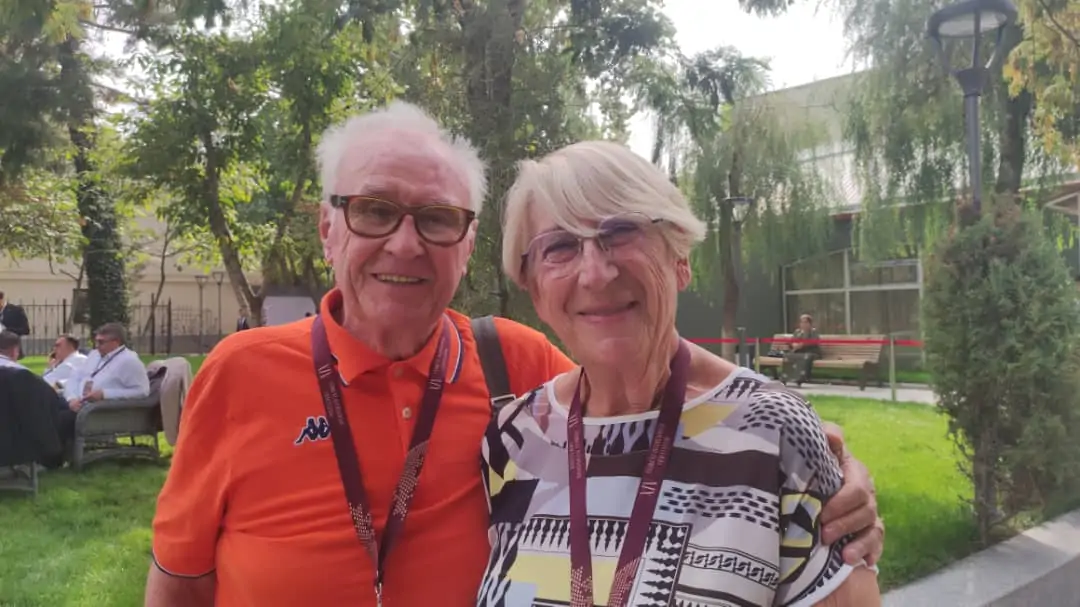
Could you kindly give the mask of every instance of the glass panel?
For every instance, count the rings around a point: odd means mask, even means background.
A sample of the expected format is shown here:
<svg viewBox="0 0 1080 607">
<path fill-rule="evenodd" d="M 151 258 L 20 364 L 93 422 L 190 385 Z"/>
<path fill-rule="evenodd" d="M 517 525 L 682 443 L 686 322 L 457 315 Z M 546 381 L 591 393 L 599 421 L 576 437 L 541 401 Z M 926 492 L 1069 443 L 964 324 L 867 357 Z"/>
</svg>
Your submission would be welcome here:
<svg viewBox="0 0 1080 607">
<path fill-rule="evenodd" d="M 828 255 L 809 259 L 795 263 L 785 269 L 785 288 L 789 291 L 816 289 L 844 288 L 844 251 L 839 251 Z"/>
<path fill-rule="evenodd" d="M 850 263 L 851 279 L 851 286 L 874 286 L 888 284 L 917 284 L 918 278 L 917 260 L 900 260 L 872 263 L 854 262 Z"/>
<path fill-rule="evenodd" d="M 919 333 L 919 291 L 915 289 L 905 289 L 901 290 L 851 292 L 851 318 L 853 334 L 890 334 L 900 337 L 917 337 Z"/>
<path fill-rule="evenodd" d="M 789 327 L 785 327 L 785 332 L 792 332 L 797 328 L 800 315 L 805 314 L 810 314 L 814 320 L 814 324 L 820 333 L 827 334 L 842 334 L 847 333 L 845 325 L 845 302 L 843 293 L 822 293 L 818 294 L 787 295 L 787 316 Z"/>
</svg>

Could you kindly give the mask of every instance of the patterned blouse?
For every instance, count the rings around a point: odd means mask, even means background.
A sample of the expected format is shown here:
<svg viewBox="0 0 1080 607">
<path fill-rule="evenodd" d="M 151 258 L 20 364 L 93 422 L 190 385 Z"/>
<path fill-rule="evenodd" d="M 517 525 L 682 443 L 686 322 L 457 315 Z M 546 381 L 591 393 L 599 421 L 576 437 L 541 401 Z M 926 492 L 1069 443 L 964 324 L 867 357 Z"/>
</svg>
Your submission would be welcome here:
<svg viewBox="0 0 1080 607">
<path fill-rule="evenodd" d="M 813 605 L 835 590 L 852 571 L 839 554 L 847 539 L 826 547 L 819 542 L 819 518 L 823 503 L 841 487 L 841 472 L 827 445 L 818 416 L 801 396 L 764 387 L 765 377 L 741 368 L 712 390 L 684 404 L 678 436 L 628 605 L 636 606 L 721 607 Z M 551 382 L 502 409 L 485 434 L 482 456 L 491 514 L 489 533 L 492 549 L 476 605 L 516 607 L 568 605 L 570 588 L 569 483 L 566 442 L 567 406 L 556 401 Z M 658 415 L 658 411 L 624 416 L 585 419 L 589 525 L 592 550 L 595 603 L 605 604 Z"/>
</svg>

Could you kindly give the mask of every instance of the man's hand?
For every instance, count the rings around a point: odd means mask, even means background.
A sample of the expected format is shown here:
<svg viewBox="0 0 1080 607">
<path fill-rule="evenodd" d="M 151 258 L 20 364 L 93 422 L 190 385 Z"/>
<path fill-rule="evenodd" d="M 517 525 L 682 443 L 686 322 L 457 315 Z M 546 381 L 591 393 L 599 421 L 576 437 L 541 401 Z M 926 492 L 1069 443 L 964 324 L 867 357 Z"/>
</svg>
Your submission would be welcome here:
<svg viewBox="0 0 1080 607">
<path fill-rule="evenodd" d="M 83 403 L 82 399 L 75 398 L 77 399 L 72 399 L 68 401 L 68 405 L 70 410 L 77 412 L 81 409 Z"/>
<path fill-rule="evenodd" d="M 84 397 L 84 400 L 88 402 L 93 402 L 103 400 L 103 391 L 99 389 L 92 391 Z"/>
<path fill-rule="evenodd" d="M 845 562 L 854 565 L 865 559 L 866 563 L 871 566 L 878 562 L 883 551 L 885 530 L 883 522 L 878 516 L 874 484 L 866 466 L 852 456 L 845 448 L 842 430 L 836 424 L 825 422 L 823 426 L 831 449 L 839 462 L 844 478 L 842 487 L 827 503 L 821 514 L 822 540 L 825 544 L 830 544 L 849 534 L 855 534 L 854 538 L 843 550 Z"/>
</svg>

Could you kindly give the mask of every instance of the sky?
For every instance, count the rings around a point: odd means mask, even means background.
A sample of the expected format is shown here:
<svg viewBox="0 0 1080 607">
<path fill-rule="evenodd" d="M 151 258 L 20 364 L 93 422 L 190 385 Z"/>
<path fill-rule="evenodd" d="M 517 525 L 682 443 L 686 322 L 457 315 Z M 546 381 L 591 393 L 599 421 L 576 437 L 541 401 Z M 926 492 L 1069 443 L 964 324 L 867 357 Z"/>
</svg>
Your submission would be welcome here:
<svg viewBox="0 0 1080 607">
<path fill-rule="evenodd" d="M 736 0 L 665 0 L 664 12 L 672 21 L 676 29 L 676 41 L 685 55 L 691 55 L 721 46 L 733 46 L 746 56 L 769 59 L 771 63 L 771 84 L 774 89 L 791 87 L 851 72 L 853 65 L 847 58 L 841 18 L 825 7 L 817 8 L 818 0 L 799 0 L 781 17 L 758 17 L 750 15 L 740 9 Z M 639 115 L 631 122 L 630 147 L 643 156 L 649 158 L 652 140 L 649 116 Z"/>
</svg>

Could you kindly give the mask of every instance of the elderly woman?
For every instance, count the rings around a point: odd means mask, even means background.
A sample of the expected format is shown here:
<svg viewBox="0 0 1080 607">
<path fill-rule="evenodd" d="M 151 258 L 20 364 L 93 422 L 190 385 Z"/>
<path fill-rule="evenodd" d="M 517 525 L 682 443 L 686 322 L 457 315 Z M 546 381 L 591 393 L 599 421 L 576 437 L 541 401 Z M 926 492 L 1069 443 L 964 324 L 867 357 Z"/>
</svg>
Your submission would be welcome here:
<svg viewBox="0 0 1080 607">
<path fill-rule="evenodd" d="M 541 319 L 555 331 L 581 365 L 502 409 L 485 436 L 483 455 L 490 502 L 492 551 L 477 604 L 517 606 L 778 605 L 872 606 L 881 603 L 874 570 L 844 564 L 841 554 L 845 539 L 826 546 L 819 540 L 821 506 L 841 487 L 841 475 L 814 411 L 802 398 L 681 339 L 675 328 L 677 294 L 691 283 L 689 252 L 706 231 L 677 189 L 658 170 L 620 144 L 587 141 L 564 148 L 537 162 L 526 162 L 507 199 L 503 257 L 506 274 L 529 293 Z"/>
</svg>

